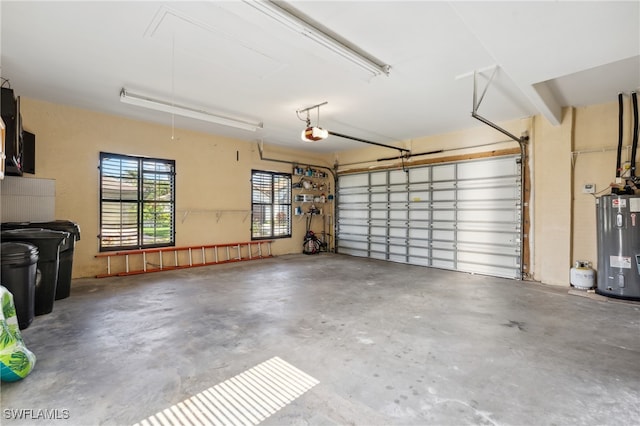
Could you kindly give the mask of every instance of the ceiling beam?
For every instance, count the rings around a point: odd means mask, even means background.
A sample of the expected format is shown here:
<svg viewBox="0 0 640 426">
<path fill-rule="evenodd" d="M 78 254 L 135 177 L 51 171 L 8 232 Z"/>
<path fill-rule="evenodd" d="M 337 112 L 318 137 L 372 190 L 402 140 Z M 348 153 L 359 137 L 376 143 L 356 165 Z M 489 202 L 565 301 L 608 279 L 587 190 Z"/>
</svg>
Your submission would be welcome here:
<svg viewBox="0 0 640 426">
<path fill-rule="evenodd" d="M 555 97 L 551 88 L 547 82 L 542 82 L 531 85 L 519 85 L 523 93 L 525 94 L 535 107 L 552 125 L 557 126 L 561 124 L 562 120 L 562 107 Z"/>
</svg>

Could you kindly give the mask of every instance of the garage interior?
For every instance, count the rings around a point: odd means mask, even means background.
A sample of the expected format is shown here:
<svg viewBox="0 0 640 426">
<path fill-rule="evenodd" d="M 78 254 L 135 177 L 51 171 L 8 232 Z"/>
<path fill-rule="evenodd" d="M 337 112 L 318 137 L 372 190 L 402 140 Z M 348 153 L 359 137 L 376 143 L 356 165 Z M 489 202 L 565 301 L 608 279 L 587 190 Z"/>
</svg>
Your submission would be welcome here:
<svg viewBox="0 0 640 426">
<path fill-rule="evenodd" d="M 80 424 L 254 424 L 266 417 L 261 424 L 356 424 L 377 425 L 400 424 L 635 424 L 638 412 L 637 337 L 639 306 L 625 302 L 599 302 L 568 294 L 565 288 L 329 253 L 318 259 L 298 253 L 264 260 L 117 278 L 77 279 L 70 298 L 58 301 L 52 313 L 38 317 L 23 334 L 39 357 L 33 373 L 21 382 L 3 384 L 3 408 L 56 408 L 69 410 L 69 423 Z M 250 398 L 207 390 L 277 356 L 318 382 L 293 402 L 272 407 L 270 393 L 242 382 Z M 176 415 L 162 413 L 182 404 Z M 330 270 L 336 278 L 323 279 Z M 611 325 L 601 334 L 602 324 Z"/>
<path fill-rule="evenodd" d="M 51 312 L 38 315 L 20 334 L 37 359 L 32 372 L 20 381 L 2 383 L 2 419 L 5 424 L 254 424 L 635 424 L 640 416 L 640 279 L 635 280 L 635 254 L 603 255 L 601 205 L 632 212 L 617 223 L 632 250 L 640 251 L 635 226 L 635 176 L 638 127 L 636 91 L 640 90 L 640 4 L 636 2 L 396 2 L 248 1 L 190 2 L 4 2 L 0 3 L 3 142 L 2 219 L 4 235 L 9 223 L 67 220 L 78 224 L 82 236 L 75 244 L 69 295 L 53 301 Z M 576 269 L 594 274 L 586 288 L 574 281 Z"/>
</svg>

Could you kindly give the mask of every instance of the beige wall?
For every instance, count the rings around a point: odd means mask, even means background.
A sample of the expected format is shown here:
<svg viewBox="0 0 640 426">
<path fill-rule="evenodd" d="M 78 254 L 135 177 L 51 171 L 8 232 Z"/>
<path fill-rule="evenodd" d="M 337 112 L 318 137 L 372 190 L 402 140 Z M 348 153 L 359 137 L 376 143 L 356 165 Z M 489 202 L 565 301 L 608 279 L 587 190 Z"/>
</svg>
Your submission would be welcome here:
<svg viewBox="0 0 640 426">
<path fill-rule="evenodd" d="M 98 253 L 99 215 L 99 174 L 98 169 L 99 151 L 171 159 L 176 160 L 176 246 L 250 241 L 250 219 L 245 212 L 222 212 L 219 221 L 216 212 L 222 210 L 241 210 L 247 212 L 250 208 L 250 175 L 252 169 L 291 172 L 292 168 L 289 164 L 261 161 L 256 143 L 219 137 L 176 129 L 175 136 L 178 140 L 171 140 L 171 128 L 29 99 L 22 97 L 21 110 L 25 129 L 36 134 L 36 178 L 50 178 L 56 180 L 56 218 L 77 222 L 81 228 L 81 239 L 77 244 L 74 254 L 73 277 L 84 277 L 106 272 L 106 260 L 93 257 Z M 301 252 L 305 226 L 304 221 L 294 217 L 292 238 L 276 240 L 272 247 L 274 254 Z M 323 157 L 289 150 L 275 151 L 266 146 L 265 151 L 268 156 L 306 163 L 325 164 Z"/>
<path fill-rule="evenodd" d="M 610 193 L 610 184 L 615 181 L 616 163 L 616 154 L 618 139 L 618 102 L 613 102 L 575 109 L 575 128 L 573 149 L 574 153 L 573 182 L 574 200 L 572 244 L 573 244 L 572 263 L 579 259 L 593 262 L 593 267 L 597 269 L 596 222 L 595 196 L 582 192 L 583 186 L 588 183 L 596 185 L 596 192 L 602 195 Z M 623 138 L 622 165 L 630 160 L 630 147 L 632 139 L 631 103 L 629 97 L 623 97 L 625 114 L 623 125 Z"/>
<path fill-rule="evenodd" d="M 24 98 L 22 108 L 25 128 L 37 134 L 36 177 L 56 179 L 56 218 L 79 222 L 83 239 L 77 243 L 74 261 L 74 277 L 91 276 L 105 271 L 105 261 L 93 258 L 98 252 L 99 205 L 98 201 L 99 177 L 97 169 L 100 151 L 175 159 L 177 167 L 177 246 L 242 241 L 250 240 L 250 220 L 241 212 L 224 212 L 218 221 L 216 210 L 248 210 L 250 206 L 250 170 L 255 169 L 291 172 L 291 165 L 261 160 L 255 143 L 175 129 L 176 141 L 171 141 L 171 128 Z M 531 278 L 553 285 L 568 286 L 570 268 L 574 260 L 596 261 L 594 196 L 581 193 L 584 183 L 596 183 L 598 191 L 605 190 L 615 175 L 615 146 L 617 142 L 617 102 L 607 104 L 564 110 L 562 125 L 553 127 L 541 116 L 498 124 L 518 136 L 527 130 L 531 136 L 528 149 L 532 178 L 530 247 L 532 251 Z M 443 149 L 447 152 L 428 157 L 448 156 L 515 148 L 517 144 L 495 130 L 477 123 L 470 118 L 470 129 L 402 142 L 400 146 L 419 152 Z M 263 156 L 300 162 L 301 166 L 310 163 L 330 166 L 338 160 L 341 170 L 383 165 L 378 158 L 396 155 L 392 150 L 364 145 L 359 149 L 323 156 L 266 145 Z M 300 252 L 305 229 L 304 219 L 293 217 L 293 238 L 277 240 L 273 247 L 275 254 Z M 631 123 L 627 115 L 625 122 L 625 146 L 630 144 Z M 407 164 L 420 160 L 426 157 L 413 157 Z M 314 222 L 314 228 L 320 228 L 322 223 Z"/>
<path fill-rule="evenodd" d="M 573 109 L 565 109 L 563 113 L 562 124 L 554 127 L 542 117 L 536 117 L 534 126 L 532 150 L 533 180 L 532 201 L 533 219 L 533 279 L 547 284 L 568 286 L 570 269 L 571 225 L 571 165 L 570 160 L 572 141 L 572 133 L 574 118 Z"/>
</svg>

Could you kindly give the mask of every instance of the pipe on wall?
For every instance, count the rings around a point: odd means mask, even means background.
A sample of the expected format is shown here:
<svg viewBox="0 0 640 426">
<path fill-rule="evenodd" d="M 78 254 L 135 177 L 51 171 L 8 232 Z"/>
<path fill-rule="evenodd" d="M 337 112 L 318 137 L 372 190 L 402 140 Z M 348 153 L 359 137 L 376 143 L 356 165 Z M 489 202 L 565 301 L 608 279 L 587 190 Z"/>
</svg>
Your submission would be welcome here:
<svg viewBox="0 0 640 426">
<path fill-rule="evenodd" d="M 619 127 L 618 130 L 618 143 L 617 147 L 616 168 L 616 178 L 621 178 L 621 157 L 622 151 L 623 129 L 623 94 L 619 92 L 618 97 L 618 109 L 619 107 L 618 122 Z"/>
</svg>

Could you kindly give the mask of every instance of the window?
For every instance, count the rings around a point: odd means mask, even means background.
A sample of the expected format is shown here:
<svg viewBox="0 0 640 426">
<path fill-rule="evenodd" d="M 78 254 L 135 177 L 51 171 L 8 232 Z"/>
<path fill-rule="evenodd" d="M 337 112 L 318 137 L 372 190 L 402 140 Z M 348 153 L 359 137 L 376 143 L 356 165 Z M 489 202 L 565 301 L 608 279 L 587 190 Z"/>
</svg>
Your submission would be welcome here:
<svg viewBox="0 0 640 426">
<path fill-rule="evenodd" d="M 291 237 L 291 174 L 269 172 L 252 170 L 252 240 L 259 239 L 284 238 Z"/>
<path fill-rule="evenodd" d="M 175 244 L 175 161 L 130 156 L 100 152 L 100 251 L 171 246 Z"/>
</svg>

